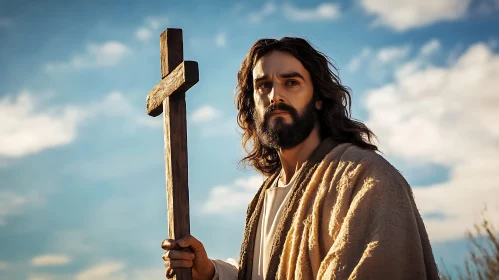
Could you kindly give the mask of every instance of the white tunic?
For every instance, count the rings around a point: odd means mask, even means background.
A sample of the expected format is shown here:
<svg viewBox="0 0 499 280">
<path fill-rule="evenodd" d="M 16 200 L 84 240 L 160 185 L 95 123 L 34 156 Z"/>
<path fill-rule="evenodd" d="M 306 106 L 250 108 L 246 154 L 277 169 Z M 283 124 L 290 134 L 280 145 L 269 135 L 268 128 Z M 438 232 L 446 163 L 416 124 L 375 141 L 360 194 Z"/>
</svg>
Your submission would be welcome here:
<svg viewBox="0 0 499 280">
<path fill-rule="evenodd" d="M 259 220 L 255 242 L 252 275 L 252 279 L 257 280 L 263 280 L 266 274 L 268 267 L 272 245 L 276 229 L 282 215 L 284 209 L 285 203 L 289 198 L 291 189 L 299 172 L 295 172 L 295 174 L 286 186 L 279 179 L 277 187 L 270 188 L 265 191 L 264 204 Z M 230 280 L 237 279 L 238 267 L 233 264 L 219 260 L 212 260 L 215 266 L 215 276 L 212 280 Z"/>
</svg>

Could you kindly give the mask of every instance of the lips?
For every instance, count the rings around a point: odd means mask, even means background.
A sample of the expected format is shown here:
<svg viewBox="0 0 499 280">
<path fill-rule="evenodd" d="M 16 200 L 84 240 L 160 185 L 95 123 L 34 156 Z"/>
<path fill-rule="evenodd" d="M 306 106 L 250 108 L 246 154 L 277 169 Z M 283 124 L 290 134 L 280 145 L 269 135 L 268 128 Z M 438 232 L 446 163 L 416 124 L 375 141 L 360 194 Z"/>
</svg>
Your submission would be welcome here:
<svg viewBox="0 0 499 280">
<path fill-rule="evenodd" d="M 281 110 L 275 110 L 269 115 L 276 115 L 285 114 L 289 114 L 289 112 Z"/>
</svg>

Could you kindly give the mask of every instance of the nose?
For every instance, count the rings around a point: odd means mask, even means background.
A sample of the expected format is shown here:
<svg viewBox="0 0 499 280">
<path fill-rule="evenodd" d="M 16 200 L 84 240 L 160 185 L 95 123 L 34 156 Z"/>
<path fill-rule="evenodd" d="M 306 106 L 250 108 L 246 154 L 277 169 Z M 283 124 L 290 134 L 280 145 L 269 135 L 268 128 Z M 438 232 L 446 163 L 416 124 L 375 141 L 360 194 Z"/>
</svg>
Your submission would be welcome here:
<svg viewBox="0 0 499 280">
<path fill-rule="evenodd" d="M 276 103 L 275 104 L 279 103 L 284 102 L 283 95 L 282 97 L 283 92 L 280 87 L 277 83 L 274 83 L 274 84 L 271 91 L 270 92 L 269 97 L 271 105 L 272 104 Z"/>
</svg>

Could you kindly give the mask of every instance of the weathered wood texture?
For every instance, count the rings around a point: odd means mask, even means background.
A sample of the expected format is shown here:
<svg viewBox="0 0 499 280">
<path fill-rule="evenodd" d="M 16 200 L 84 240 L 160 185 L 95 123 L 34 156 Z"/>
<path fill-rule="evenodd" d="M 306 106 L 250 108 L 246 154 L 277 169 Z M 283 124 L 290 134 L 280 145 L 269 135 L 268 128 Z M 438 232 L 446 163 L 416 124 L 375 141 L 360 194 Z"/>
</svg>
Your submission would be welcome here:
<svg viewBox="0 0 499 280">
<path fill-rule="evenodd" d="M 163 103 L 164 117 L 165 157 L 168 213 L 169 237 L 174 239 L 178 239 L 190 234 L 189 199 L 188 183 L 187 146 L 186 113 L 185 94 L 180 92 L 166 98 Z M 176 279 L 183 280 L 188 279 L 192 279 L 191 269 L 176 269 Z"/>
<path fill-rule="evenodd" d="M 160 36 L 160 51 L 161 67 L 162 79 L 175 69 L 184 59 L 183 52 L 183 45 L 182 30 L 169 28 L 163 32 Z"/>
<path fill-rule="evenodd" d="M 163 111 L 162 103 L 168 96 L 175 95 L 178 93 L 184 93 L 199 81 L 198 63 L 194 61 L 185 61 L 181 63 L 149 92 L 147 98 L 146 103 L 147 113 L 152 116 L 159 116 Z"/>
<path fill-rule="evenodd" d="M 160 48 L 162 79 L 149 93 L 146 101 L 147 113 L 152 116 L 157 116 L 164 112 L 164 128 L 166 183 L 166 189 L 168 209 L 168 218 L 169 238 L 177 239 L 190 235 L 189 200 L 187 138 L 186 113 L 185 92 L 199 81 L 198 63 L 194 61 L 183 61 L 182 29 L 168 29 L 160 35 Z M 192 269 L 188 269 L 175 269 L 176 274 L 175 279 L 192 280 Z M 191 249 L 182 249 L 187 252 Z"/>
</svg>

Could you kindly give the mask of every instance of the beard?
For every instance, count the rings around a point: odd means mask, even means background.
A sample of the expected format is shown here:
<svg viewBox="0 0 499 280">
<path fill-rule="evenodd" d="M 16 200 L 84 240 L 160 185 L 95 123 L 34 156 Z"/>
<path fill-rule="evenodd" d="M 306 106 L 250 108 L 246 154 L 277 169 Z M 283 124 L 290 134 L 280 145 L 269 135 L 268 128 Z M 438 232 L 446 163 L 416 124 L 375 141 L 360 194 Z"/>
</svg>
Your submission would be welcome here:
<svg viewBox="0 0 499 280">
<path fill-rule="evenodd" d="M 313 97 L 310 102 L 306 105 L 304 110 L 300 116 L 296 109 L 284 103 L 280 103 L 276 105 L 272 105 L 267 108 L 264 113 L 263 120 L 254 113 L 254 117 L 256 126 L 256 133 L 261 143 L 265 146 L 275 149 L 290 149 L 296 146 L 305 140 L 311 133 L 317 120 L 317 114 L 314 99 Z M 271 113 L 275 110 L 287 111 L 291 118 L 291 123 L 286 123 L 284 117 L 280 116 L 271 116 Z"/>
</svg>

